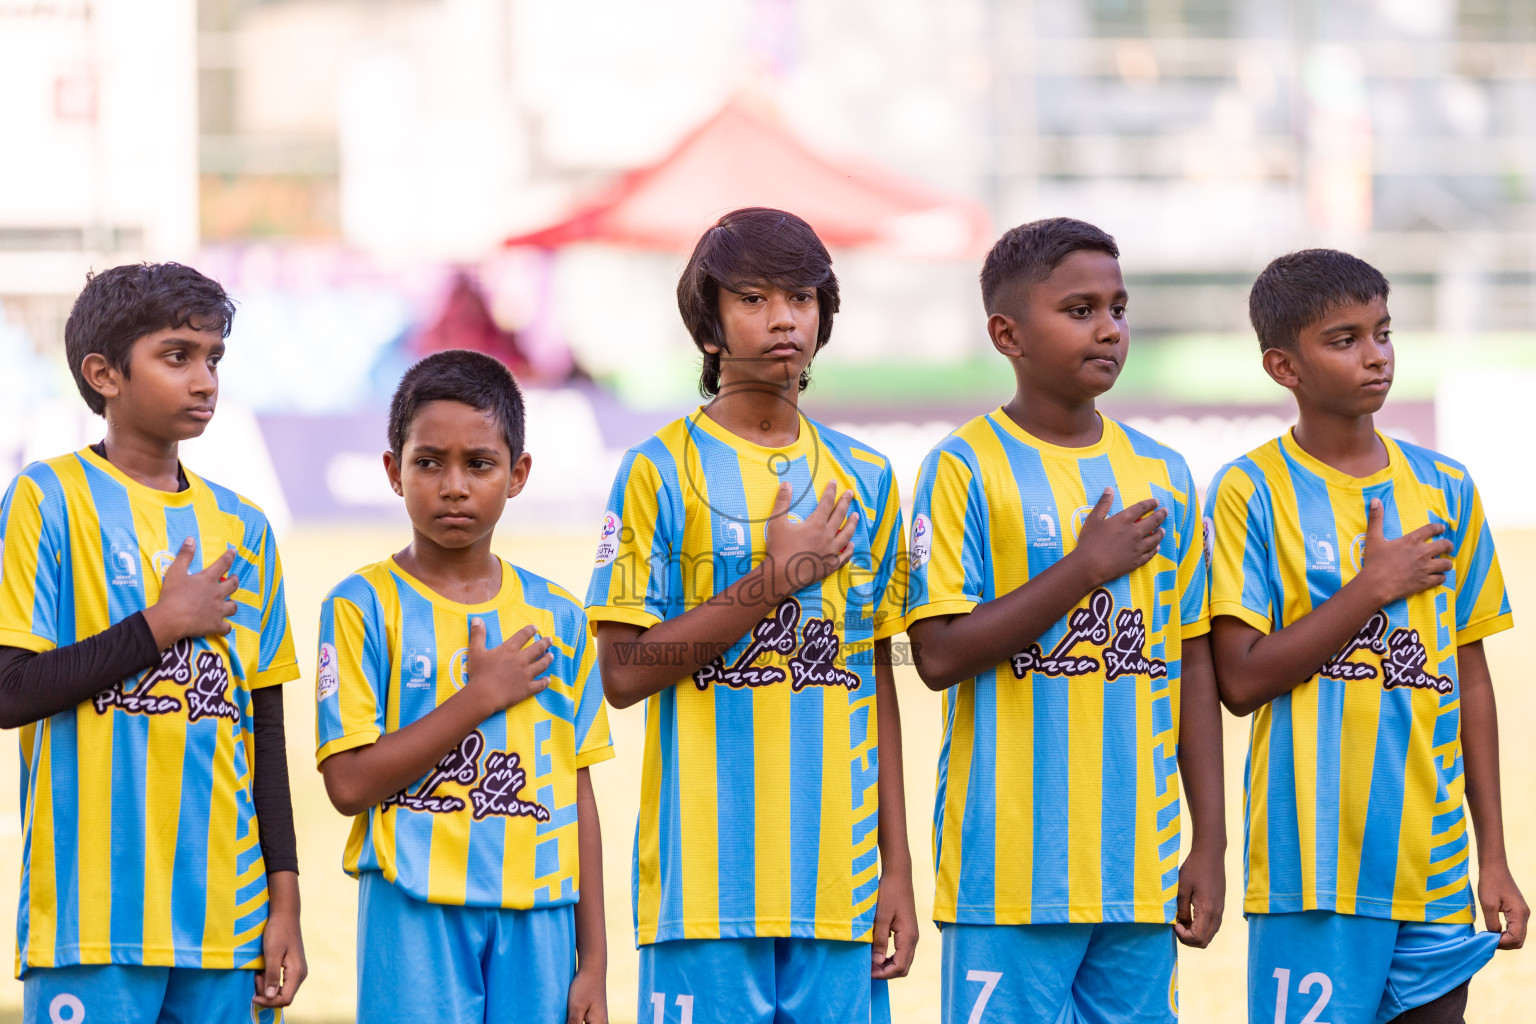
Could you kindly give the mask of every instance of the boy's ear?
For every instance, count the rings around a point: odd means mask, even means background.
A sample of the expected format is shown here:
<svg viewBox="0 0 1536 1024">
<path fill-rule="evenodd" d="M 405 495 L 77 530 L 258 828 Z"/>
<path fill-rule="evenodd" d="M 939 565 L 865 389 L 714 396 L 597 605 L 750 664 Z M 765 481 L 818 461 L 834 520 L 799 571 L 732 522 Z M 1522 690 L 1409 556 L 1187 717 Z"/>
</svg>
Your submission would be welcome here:
<svg viewBox="0 0 1536 1024">
<path fill-rule="evenodd" d="M 1299 377 L 1295 364 L 1294 353 L 1288 350 L 1277 348 L 1264 349 L 1262 360 L 1265 371 L 1280 385 L 1288 389 L 1293 389 L 1299 385 Z"/>
<path fill-rule="evenodd" d="M 122 374 L 112 366 L 101 353 L 89 353 L 84 357 L 81 367 L 81 374 L 85 381 L 105 399 L 111 399 L 117 397 L 121 389 Z"/>
<path fill-rule="evenodd" d="M 383 464 L 392 490 L 398 495 L 403 497 L 400 464 L 392 451 L 384 451 L 383 456 Z"/>
<path fill-rule="evenodd" d="M 1012 317 L 1002 313 L 994 313 L 989 316 L 987 323 L 988 332 L 995 349 L 1005 356 L 1011 358 L 1021 358 L 1023 354 L 1023 336 L 1020 322 Z"/>
<path fill-rule="evenodd" d="M 507 495 L 509 499 L 518 495 L 525 486 L 531 467 L 532 462 L 531 455 L 525 451 L 514 462 L 510 475 Z"/>
</svg>

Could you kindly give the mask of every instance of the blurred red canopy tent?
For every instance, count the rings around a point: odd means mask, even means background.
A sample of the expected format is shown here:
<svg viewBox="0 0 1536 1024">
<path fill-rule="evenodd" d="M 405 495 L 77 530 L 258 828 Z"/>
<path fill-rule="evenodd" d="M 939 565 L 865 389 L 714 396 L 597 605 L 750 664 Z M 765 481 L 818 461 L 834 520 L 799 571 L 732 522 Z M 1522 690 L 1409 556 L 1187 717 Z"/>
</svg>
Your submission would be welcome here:
<svg viewBox="0 0 1536 1024">
<path fill-rule="evenodd" d="M 808 221 L 827 245 L 834 247 L 879 247 L 901 255 L 938 259 L 973 257 L 985 252 L 991 241 L 989 218 L 981 206 L 874 166 L 826 159 L 813 152 L 773 118 L 734 100 L 694 131 L 657 164 L 628 172 L 563 220 L 536 231 L 508 238 L 503 245 L 553 249 L 576 243 L 593 243 L 672 251 L 690 251 L 704 230 L 726 212 L 744 206 L 767 206 L 791 211 Z"/>
</svg>

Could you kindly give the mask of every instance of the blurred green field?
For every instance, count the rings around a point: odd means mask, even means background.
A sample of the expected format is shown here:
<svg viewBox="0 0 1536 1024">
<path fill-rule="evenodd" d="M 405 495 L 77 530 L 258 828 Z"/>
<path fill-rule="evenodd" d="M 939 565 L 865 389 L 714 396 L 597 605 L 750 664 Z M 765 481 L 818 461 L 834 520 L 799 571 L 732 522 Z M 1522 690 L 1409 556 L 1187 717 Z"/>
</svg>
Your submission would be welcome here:
<svg viewBox="0 0 1536 1024">
<path fill-rule="evenodd" d="M 304 904 L 303 920 L 310 975 L 288 1019 L 298 1023 L 351 1021 L 354 1002 L 356 883 L 341 873 L 340 860 L 349 822 L 330 808 L 313 761 L 313 683 L 316 612 L 325 591 L 349 571 L 402 547 L 409 538 L 403 530 L 332 528 L 297 530 L 282 543 L 289 607 L 304 677 L 285 688 L 289 745 Z M 1530 659 L 1519 654 L 1536 644 L 1536 532 L 1502 533 L 1497 538 L 1518 627 L 1489 640 L 1488 648 L 1501 707 L 1505 819 L 1512 870 L 1530 898 L 1536 895 L 1536 745 L 1526 735 L 1536 720 L 1536 693 L 1529 689 Z M 609 1010 L 614 1023 L 635 1021 L 637 969 L 629 911 L 629 858 L 637 801 L 643 731 L 642 708 L 610 713 L 618 759 L 597 766 L 592 773 L 604 829 L 609 956 Z M 1228 787 L 1228 901 L 1223 930 L 1208 951 L 1184 951 L 1180 962 L 1182 1019 L 1193 1024 L 1229 1024 L 1244 1019 L 1245 929 L 1240 910 L 1241 852 L 1240 775 L 1246 746 L 1246 727 L 1228 717 L 1225 739 Z M 896 675 L 902 703 L 907 794 L 920 918 L 932 908 L 929 829 L 939 737 L 938 696 L 926 690 L 909 667 Z M 1466 1018 L 1480 1023 L 1529 1020 L 1529 993 L 1536 992 L 1536 952 L 1500 953 L 1475 981 Z M 502 555 L 583 595 L 595 540 L 584 535 L 508 538 L 498 545 Z M 892 985 L 894 1019 L 907 1024 L 938 1021 L 939 934 L 926 919 L 912 976 Z M 19 868 L 18 760 L 13 755 L 0 756 L 0 905 L 8 919 L 16 900 Z M 0 1024 L 18 1018 L 23 987 L 14 980 L 0 985 Z M 0 944 L 8 963 L 14 962 L 14 932 L 8 929 Z"/>
</svg>

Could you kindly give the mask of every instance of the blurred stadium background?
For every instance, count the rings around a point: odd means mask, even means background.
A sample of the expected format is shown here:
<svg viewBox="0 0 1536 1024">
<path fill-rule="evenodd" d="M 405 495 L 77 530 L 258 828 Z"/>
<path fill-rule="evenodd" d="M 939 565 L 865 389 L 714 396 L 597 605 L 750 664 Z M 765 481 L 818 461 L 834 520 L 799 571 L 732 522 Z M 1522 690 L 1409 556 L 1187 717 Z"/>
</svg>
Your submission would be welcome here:
<svg viewBox="0 0 1536 1024">
<path fill-rule="evenodd" d="M 1392 279 L 1399 367 L 1387 427 L 1466 460 L 1484 490 L 1521 626 L 1489 642 L 1503 704 L 1506 819 L 1515 874 L 1536 897 L 1536 753 L 1525 737 L 1536 716 L 1528 682 L 1536 592 L 1536 5 L 1529 0 L 664 0 L 562 4 L 523 0 L 0 0 L 0 470 L 7 479 L 26 462 L 100 437 L 63 366 L 62 324 L 87 270 L 140 259 L 189 261 L 222 280 L 239 303 L 217 420 L 185 453 L 191 467 L 255 497 L 280 526 L 295 633 L 307 677 L 287 692 L 311 974 L 290 1020 L 351 1019 L 355 886 L 338 871 L 346 823 L 328 807 L 310 756 L 313 615 L 325 590 L 348 571 L 405 544 L 409 529 L 380 469 L 385 401 L 401 369 L 425 352 L 462 345 L 501 355 L 527 384 L 534 477 L 503 523 L 501 551 L 582 594 L 610 476 L 623 449 L 692 404 L 696 362 L 671 296 L 687 248 L 711 219 L 740 204 L 781 205 L 803 214 L 832 245 L 845 302 L 805 407 L 887 452 L 910 490 L 921 455 L 949 428 L 1010 394 L 1012 378 L 987 343 L 975 282 L 980 256 L 999 229 L 1058 213 L 1098 222 L 1122 243 L 1134 352 L 1107 409 L 1184 450 L 1198 478 L 1287 425 L 1285 397 L 1262 375 L 1246 320 L 1247 284 L 1274 254 L 1315 244 L 1350 248 Z M 627 896 L 641 724 L 639 709 L 613 715 L 619 765 L 595 773 L 606 833 L 612 1018 L 633 1021 L 635 974 Z M 1246 729 L 1229 719 L 1230 896 L 1225 929 L 1211 950 L 1181 959 L 1184 1018 L 1198 1023 L 1243 1019 L 1239 789 Z M 932 895 L 926 856 L 938 730 L 937 699 L 903 674 L 909 802 L 921 913 Z M 1470 1020 L 1526 1020 L 1536 955 L 1502 954 L 1474 985 Z M 893 989 L 898 1021 L 937 1020 L 938 934 L 928 928 L 913 978 Z M 17 868 L 16 759 L 4 757 L 0 787 L 0 905 L 14 905 Z M 21 986 L 0 982 L 0 1020 L 20 1007 Z"/>
</svg>

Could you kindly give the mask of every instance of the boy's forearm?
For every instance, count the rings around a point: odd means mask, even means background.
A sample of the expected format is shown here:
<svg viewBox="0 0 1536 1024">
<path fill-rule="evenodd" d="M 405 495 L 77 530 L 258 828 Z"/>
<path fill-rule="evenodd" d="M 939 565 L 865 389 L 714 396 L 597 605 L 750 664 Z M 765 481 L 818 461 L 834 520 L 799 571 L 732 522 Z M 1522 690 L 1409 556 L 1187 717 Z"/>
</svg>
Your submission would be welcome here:
<svg viewBox="0 0 1536 1024">
<path fill-rule="evenodd" d="M 1192 829 L 1191 844 L 1224 850 L 1226 845 L 1223 764 L 1223 725 L 1211 655 L 1209 634 L 1183 641 L 1181 656 L 1179 749 L 1178 756 L 1179 770 L 1188 799 Z"/>
<path fill-rule="evenodd" d="M 425 716 L 397 731 L 386 733 L 372 744 L 334 754 L 320 764 L 327 791 L 334 806 L 343 814 L 356 815 L 397 793 L 424 776 L 496 709 L 476 702 L 476 693 L 471 687 L 460 691 Z"/>
<path fill-rule="evenodd" d="M 297 919 L 300 912 L 300 893 L 297 872 L 284 870 L 269 872 L 267 876 L 269 914 L 290 914 Z"/>
<path fill-rule="evenodd" d="M 616 708 L 628 707 L 675 685 L 725 652 L 779 605 L 784 596 L 777 591 L 765 566 L 759 565 L 726 589 L 680 615 L 643 629 L 618 623 L 603 623 L 599 628 L 599 658 L 605 698 Z"/>
<path fill-rule="evenodd" d="M 883 871 L 903 871 L 910 873 L 912 869 L 906 820 L 900 711 L 891 663 L 890 640 L 885 638 L 875 644 L 876 718 L 879 771 L 877 784 L 878 814 L 877 842 Z"/>
<path fill-rule="evenodd" d="M 587 768 L 581 768 L 577 772 L 578 795 L 578 848 L 580 893 L 575 912 L 575 926 L 578 969 L 606 971 L 606 929 L 603 893 L 603 869 L 599 818 Z"/>
<path fill-rule="evenodd" d="M 1506 863 L 1502 817 L 1497 714 L 1494 694 L 1482 642 L 1477 641 L 1458 648 L 1458 671 L 1461 699 L 1462 746 L 1466 799 L 1475 834 L 1479 866 L 1484 868 Z"/>
<path fill-rule="evenodd" d="M 1365 626 L 1383 603 L 1364 578 L 1357 576 L 1315 609 L 1280 630 L 1264 634 L 1232 616 L 1217 616 L 1213 622 L 1213 642 L 1221 700 L 1235 715 L 1244 716 L 1306 682 Z"/>
<path fill-rule="evenodd" d="M 920 620 L 907 630 L 915 646 L 915 662 L 920 676 L 928 687 L 938 692 L 1001 664 L 1036 642 L 1095 588 L 1072 552 L 1012 591 L 976 607 L 966 614 Z"/>
<path fill-rule="evenodd" d="M 16 728 L 68 710 L 122 681 L 159 663 L 161 655 L 142 611 L 122 620 L 102 632 L 72 644 L 39 653 L 19 648 L 0 647 L 0 728 Z"/>
</svg>

